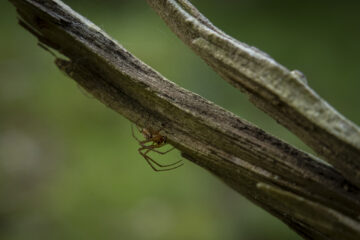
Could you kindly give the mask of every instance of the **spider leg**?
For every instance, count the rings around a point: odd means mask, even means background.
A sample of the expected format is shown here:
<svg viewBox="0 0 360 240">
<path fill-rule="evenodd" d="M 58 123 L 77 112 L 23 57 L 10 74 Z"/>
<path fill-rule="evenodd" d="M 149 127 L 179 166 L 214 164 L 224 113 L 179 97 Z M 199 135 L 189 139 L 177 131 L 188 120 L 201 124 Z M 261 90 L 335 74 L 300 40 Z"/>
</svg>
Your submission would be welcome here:
<svg viewBox="0 0 360 240">
<path fill-rule="evenodd" d="M 157 169 L 157 171 L 168 171 L 173 170 L 182 166 L 183 164 L 184 163 L 180 164 L 176 166 L 164 169 Z"/>
<path fill-rule="evenodd" d="M 152 151 L 163 155 L 164 154 L 165 154 L 175 149 L 173 146 L 171 149 L 170 149 L 163 152 L 155 149 L 155 148 L 159 148 L 167 144 L 165 143 L 163 143 L 159 145 L 150 145 L 148 146 L 144 144 L 141 144 L 142 148 L 143 148 L 142 150 L 146 149 L 150 149 Z"/>
<path fill-rule="evenodd" d="M 156 168 L 152 166 L 153 169 L 158 172 L 161 171 L 169 171 L 177 168 L 182 166 L 183 164 L 182 162 L 181 164 L 171 167 L 161 169 L 160 167 L 160 169 L 156 169 Z M 157 165 L 161 165 L 148 156 L 146 156 L 145 159 L 150 165 L 152 165 L 151 162 Z"/>
<path fill-rule="evenodd" d="M 142 130 L 137 124 L 136 126 L 137 129 L 141 134 Z"/>
<path fill-rule="evenodd" d="M 151 137 L 150 139 L 146 139 L 141 141 L 139 141 L 139 144 L 143 147 L 150 147 L 155 146 L 154 143 L 152 143 L 152 144 L 147 146 L 146 144 L 145 146 L 146 143 L 153 142 L 153 139 Z"/>
<path fill-rule="evenodd" d="M 174 147 L 170 149 L 163 152 L 155 149 L 153 146 L 142 146 L 142 147 L 141 151 L 145 150 L 149 150 L 144 154 L 146 154 L 151 151 L 154 152 L 159 153 L 157 154 L 161 154 L 163 155 L 175 149 Z"/>
<path fill-rule="evenodd" d="M 183 160 L 180 160 L 174 163 L 168 164 L 161 164 L 157 162 L 149 156 L 147 154 L 154 149 L 144 148 L 139 148 L 138 150 L 141 155 L 146 159 L 148 163 L 151 162 L 155 164 L 157 166 L 161 168 L 165 168 L 167 169 L 156 169 L 160 171 L 170 170 L 174 169 L 183 165 L 183 163 L 179 165 L 178 164 Z M 144 150 L 146 150 L 145 152 L 141 152 Z M 169 167 L 171 167 L 172 168 L 167 168 Z M 175 166 L 176 165 L 178 166 Z"/>
<path fill-rule="evenodd" d="M 146 157 L 140 153 L 144 158 L 149 165 L 154 171 L 158 172 L 160 170 L 157 169 L 152 165 L 150 160 L 148 159 L 146 158 L 148 157 Z"/>
<path fill-rule="evenodd" d="M 169 164 L 161 164 L 154 160 L 149 156 L 148 157 L 148 153 L 151 151 L 154 151 L 154 149 L 147 149 L 144 153 L 141 151 L 145 149 L 141 149 L 140 151 L 139 149 L 140 154 L 145 158 L 149 158 L 148 159 L 159 167 L 163 168 L 170 167 L 176 165 L 181 162 L 183 161 L 181 160 L 180 160 L 176 162 Z"/>
<path fill-rule="evenodd" d="M 131 124 L 132 135 L 134 139 L 140 143 L 141 143 L 141 139 L 140 141 L 135 135 L 133 127 L 133 124 Z"/>
<path fill-rule="evenodd" d="M 170 147 L 170 149 L 163 152 L 162 152 L 158 150 L 153 149 L 152 151 L 156 152 L 157 153 L 162 154 L 162 155 L 167 153 L 175 149 L 173 146 L 171 149 Z"/>
<path fill-rule="evenodd" d="M 153 170 L 157 172 L 160 171 L 162 171 L 154 167 L 152 163 L 150 162 L 153 162 L 148 159 L 148 156 L 145 155 L 141 152 L 141 148 L 138 149 L 139 152 L 144 158 L 148 164 Z"/>
</svg>

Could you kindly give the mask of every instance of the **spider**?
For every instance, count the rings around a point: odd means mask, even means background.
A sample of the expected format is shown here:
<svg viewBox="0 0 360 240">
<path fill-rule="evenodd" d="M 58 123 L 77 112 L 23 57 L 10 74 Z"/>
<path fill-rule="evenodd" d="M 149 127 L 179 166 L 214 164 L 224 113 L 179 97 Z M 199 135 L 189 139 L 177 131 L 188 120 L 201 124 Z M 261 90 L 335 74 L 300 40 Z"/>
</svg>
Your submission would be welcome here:
<svg viewBox="0 0 360 240">
<path fill-rule="evenodd" d="M 147 162 L 154 171 L 167 171 L 172 170 L 179 167 L 183 165 L 183 163 L 179 164 L 182 161 L 180 160 L 174 163 L 168 164 L 161 164 L 157 162 L 149 156 L 147 155 L 152 151 L 161 154 L 165 154 L 173 150 L 175 148 L 174 147 L 164 152 L 155 149 L 160 148 L 167 144 L 167 137 L 162 135 L 159 133 L 161 130 L 156 131 L 150 128 L 141 128 L 136 125 L 137 128 L 140 133 L 144 136 L 145 140 L 140 140 L 136 137 L 134 132 L 133 125 L 131 125 L 132 135 L 140 145 L 140 148 L 138 148 L 138 152 L 142 155 Z M 157 166 L 158 168 L 154 167 Z"/>
</svg>

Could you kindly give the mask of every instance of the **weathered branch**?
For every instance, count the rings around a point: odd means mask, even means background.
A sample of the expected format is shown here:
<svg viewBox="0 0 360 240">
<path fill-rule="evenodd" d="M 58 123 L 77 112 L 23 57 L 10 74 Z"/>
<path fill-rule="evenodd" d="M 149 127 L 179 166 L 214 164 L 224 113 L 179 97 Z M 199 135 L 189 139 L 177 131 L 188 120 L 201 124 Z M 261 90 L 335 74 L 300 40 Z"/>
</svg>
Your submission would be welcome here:
<svg viewBox="0 0 360 240">
<path fill-rule="evenodd" d="M 182 152 L 185 157 L 210 171 L 236 190 L 283 221 L 307 239 L 358 239 L 360 235 L 360 190 L 332 168 L 319 162 L 313 157 L 277 139 L 201 97 L 177 86 L 137 59 L 92 23 L 82 17 L 58 0 L 10 0 L 16 7 L 20 17 L 20 24 L 37 37 L 41 43 L 53 48 L 65 55 L 69 60 L 57 58 L 55 62 L 60 69 L 65 72 L 89 92 L 109 107 L 138 125 L 160 129 L 168 138 L 170 143 Z"/>
<path fill-rule="evenodd" d="M 290 71 L 278 63 L 266 54 L 255 48 L 240 42 L 230 37 L 214 26 L 193 6 L 186 0 L 147 0 L 173 31 L 200 56 L 219 74 L 232 85 L 248 94 L 253 103 L 290 130 L 300 138 L 315 151 L 342 173 L 348 179 L 360 187 L 360 129 L 340 114 L 316 94 L 307 84 L 305 76 L 297 70 Z"/>
</svg>

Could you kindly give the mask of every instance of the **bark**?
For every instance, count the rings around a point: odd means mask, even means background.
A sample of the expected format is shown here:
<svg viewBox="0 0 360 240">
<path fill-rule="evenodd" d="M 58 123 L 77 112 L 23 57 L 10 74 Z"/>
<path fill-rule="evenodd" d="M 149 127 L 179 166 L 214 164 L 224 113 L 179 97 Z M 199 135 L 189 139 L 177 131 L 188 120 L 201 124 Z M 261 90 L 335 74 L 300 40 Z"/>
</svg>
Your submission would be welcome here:
<svg viewBox="0 0 360 240">
<path fill-rule="evenodd" d="M 194 8 L 187 1 L 148 1 L 178 34 L 183 39 L 218 72 L 226 79 L 249 94 L 255 103 L 298 135 L 315 150 L 324 156 L 335 168 L 320 162 L 315 157 L 301 151 L 269 134 L 203 98 L 172 83 L 135 57 L 95 25 L 58 0 L 9 0 L 16 6 L 20 19 L 20 24 L 37 37 L 44 49 L 53 48 L 68 58 L 56 57 L 55 62 L 59 69 L 65 72 L 91 94 L 110 108 L 142 127 L 161 129 L 161 134 L 167 136 L 169 143 L 181 151 L 183 156 L 213 173 L 231 187 L 287 224 L 306 239 L 360 239 L 360 192 L 358 187 L 359 129 L 332 109 L 309 88 L 298 74 L 287 70 L 262 52 L 232 39 L 213 26 Z M 337 156 L 328 156 L 330 150 Z M 345 178 L 338 171 L 347 174 Z"/>
<path fill-rule="evenodd" d="M 360 187 L 360 129 L 340 114 L 325 101 L 318 96 L 307 84 L 305 76 L 298 70 L 290 71 L 278 63 L 264 52 L 233 39 L 214 26 L 193 6 L 187 0 L 147 0 L 173 31 L 223 78 L 235 87 L 248 94 L 250 99 L 255 105 L 286 127 L 300 138 L 325 160 L 338 169 L 348 179 Z"/>
</svg>

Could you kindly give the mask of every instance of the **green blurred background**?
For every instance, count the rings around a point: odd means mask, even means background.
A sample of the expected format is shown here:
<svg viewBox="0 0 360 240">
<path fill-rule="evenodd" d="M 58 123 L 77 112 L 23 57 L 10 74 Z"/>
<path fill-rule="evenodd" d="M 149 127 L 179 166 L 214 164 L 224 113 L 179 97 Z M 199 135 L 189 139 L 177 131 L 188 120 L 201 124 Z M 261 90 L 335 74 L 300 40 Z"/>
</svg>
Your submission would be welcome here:
<svg viewBox="0 0 360 240">
<path fill-rule="evenodd" d="M 232 190 L 206 171 L 187 161 L 184 166 L 174 171 L 159 173 L 154 173 L 137 152 L 137 142 L 131 137 L 130 122 L 87 95 L 74 82 L 59 71 L 53 63 L 53 57 L 47 52 L 36 46 L 36 39 L 17 24 L 15 10 L 9 2 L 0 0 L 0 197 L 0 240 L 37 239 L 254 239 L 301 239 L 285 225 Z M 360 123 L 359 105 L 360 75 L 359 61 L 360 47 L 360 1 L 274 1 L 246 0 L 238 1 L 192 0 L 194 4 L 216 25 L 239 40 L 255 46 L 268 53 L 278 61 L 290 69 L 298 69 L 306 74 L 310 86 L 344 115 L 356 123 Z M 174 82 L 203 96 L 277 136 L 305 150 L 310 151 L 298 139 L 249 103 L 245 96 L 222 80 L 171 32 L 145 1 L 117 0 L 109 1 L 91 0 L 74 1 L 67 0 L 67 4 L 102 28 L 132 53 Z M 180 154 L 174 151 L 162 160 L 174 161 L 180 158 Z"/>
</svg>

